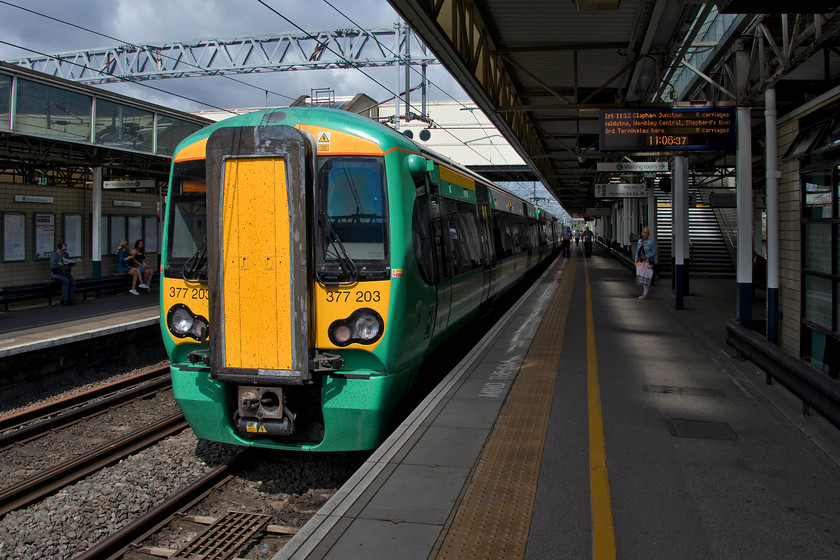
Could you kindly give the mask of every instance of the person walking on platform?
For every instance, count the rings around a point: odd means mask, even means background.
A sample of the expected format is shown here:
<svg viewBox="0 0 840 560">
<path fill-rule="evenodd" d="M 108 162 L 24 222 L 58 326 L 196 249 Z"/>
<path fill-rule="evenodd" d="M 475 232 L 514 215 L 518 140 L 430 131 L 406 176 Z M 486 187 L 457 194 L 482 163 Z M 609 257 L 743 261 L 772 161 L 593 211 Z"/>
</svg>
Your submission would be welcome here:
<svg viewBox="0 0 840 560">
<path fill-rule="evenodd" d="M 57 244 L 57 249 L 52 255 L 50 259 L 50 266 L 51 278 L 62 282 L 62 290 L 61 303 L 63 306 L 74 305 L 74 299 L 76 283 L 71 272 L 71 267 L 77 262 L 71 260 L 67 251 L 67 245 L 63 241 Z"/>
<path fill-rule="evenodd" d="M 566 258 L 570 257 L 570 246 L 572 235 L 570 226 L 566 226 L 566 228 L 562 230 L 562 235 L 561 252 Z"/>
<path fill-rule="evenodd" d="M 645 227 L 642 232 L 637 244 L 635 259 L 636 267 L 636 282 L 643 286 L 643 294 L 637 299 L 648 299 L 649 290 L 652 280 L 654 263 L 657 252 L 657 248 L 655 242 L 649 238 L 650 234 L 649 228 Z"/>
<path fill-rule="evenodd" d="M 590 258 L 592 255 L 592 247 L 594 234 L 593 233 L 587 225 L 583 234 L 584 247 L 585 257 Z"/>
</svg>

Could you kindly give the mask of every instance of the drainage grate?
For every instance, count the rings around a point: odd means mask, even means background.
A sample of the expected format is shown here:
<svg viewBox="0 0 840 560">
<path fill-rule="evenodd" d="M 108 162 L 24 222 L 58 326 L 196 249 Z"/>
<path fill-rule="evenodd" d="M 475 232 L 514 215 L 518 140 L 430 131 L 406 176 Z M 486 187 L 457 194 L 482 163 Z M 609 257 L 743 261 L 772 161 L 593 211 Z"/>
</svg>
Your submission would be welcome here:
<svg viewBox="0 0 840 560">
<path fill-rule="evenodd" d="M 651 393 L 657 393 L 676 394 L 694 396 L 714 397 L 721 398 L 725 397 L 725 394 L 721 391 L 713 389 L 690 387 L 686 387 L 659 385 L 644 385 L 644 391 Z"/>
<path fill-rule="evenodd" d="M 677 437 L 690 438 L 724 440 L 732 441 L 737 440 L 737 434 L 726 422 L 714 422 L 683 419 L 666 419 L 671 435 Z"/>
<path fill-rule="evenodd" d="M 223 560 L 233 557 L 240 548 L 254 535 L 263 531 L 271 519 L 268 515 L 228 511 L 225 515 L 216 521 L 189 543 L 170 558 L 170 560 L 188 560 L 198 558 L 205 560 Z"/>
</svg>

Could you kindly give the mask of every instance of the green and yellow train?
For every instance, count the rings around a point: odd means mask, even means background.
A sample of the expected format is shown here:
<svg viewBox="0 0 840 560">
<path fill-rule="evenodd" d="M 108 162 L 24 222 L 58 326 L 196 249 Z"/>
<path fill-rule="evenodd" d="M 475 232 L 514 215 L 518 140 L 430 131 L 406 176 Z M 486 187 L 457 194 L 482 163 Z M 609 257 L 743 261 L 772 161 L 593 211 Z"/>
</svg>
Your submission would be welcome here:
<svg viewBox="0 0 840 560">
<path fill-rule="evenodd" d="M 175 151 L 166 208 L 162 269 L 161 330 L 170 360 L 175 397 L 197 437 L 240 445 L 311 451 L 374 449 L 386 436 L 395 408 L 417 378 L 423 358 L 556 251 L 559 226 L 556 219 L 462 167 L 430 151 L 388 127 L 367 118 L 337 110 L 295 107 L 258 111 L 218 122 L 186 138 Z"/>
</svg>

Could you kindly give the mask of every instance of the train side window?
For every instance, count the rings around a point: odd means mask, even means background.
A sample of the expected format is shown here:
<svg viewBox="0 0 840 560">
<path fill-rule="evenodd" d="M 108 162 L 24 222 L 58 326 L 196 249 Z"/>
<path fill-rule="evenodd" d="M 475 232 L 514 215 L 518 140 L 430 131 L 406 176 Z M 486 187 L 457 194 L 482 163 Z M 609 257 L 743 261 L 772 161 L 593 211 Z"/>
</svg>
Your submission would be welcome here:
<svg viewBox="0 0 840 560">
<path fill-rule="evenodd" d="M 457 202 L 458 218 L 458 228 L 460 235 L 462 254 L 461 263 L 462 271 L 475 269 L 482 266 L 482 255 L 479 228 L 476 211 L 476 207 L 467 203 Z"/>
</svg>

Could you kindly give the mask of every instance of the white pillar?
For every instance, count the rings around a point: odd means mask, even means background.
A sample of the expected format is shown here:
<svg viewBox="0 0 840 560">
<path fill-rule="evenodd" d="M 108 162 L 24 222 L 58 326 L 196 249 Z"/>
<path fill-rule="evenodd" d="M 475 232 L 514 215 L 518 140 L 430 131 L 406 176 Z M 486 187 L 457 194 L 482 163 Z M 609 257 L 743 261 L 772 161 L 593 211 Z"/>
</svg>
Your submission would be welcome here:
<svg viewBox="0 0 840 560">
<path fill-rule="evenodd" d="M 687 291 L 688 270 L 685 263 L 689 259 L 688 244 L 688 161 L 684 156 L 676 156 L 674 162 L 674 168 L 672 173 L 673 207 L 674 224 L 672 229 L 674 256 L 674 275 L 675 303 L 676 309 L 683 309 L 683 299 Z"/>
<path fill-rule="evenodd" d="M 737 239 L 737 272 L 738 294 L 738 319 L 743 323 L 750 323 L 752 319 L 752 213 L 751 128 L 750 107 L 737 107 L 737 113 L 738 139 L 736 157 L 736 191 L 738 228 Z"/>
<path fill-rule="evenodd" d="M 767 337 L 770 342 L 778 343 L 779 297 L 779 240 L 778 195 L 778 181 L 780 174 L 777 161 L 778 155 L 777 143 L 776 102 L 775 89 L 768 89 L 765 93 L 766 155 L 766 199 L 767 259 Z"/>
<path fill-rule="evenodd" d="M 92 208 L 91 225 L 92 271 L 94 277 L 101 277 L 101 230 L 102 226 L 101 222 L 102 208 L 102 167 L 94 167 L 92 170 Z"/>
</svg>

